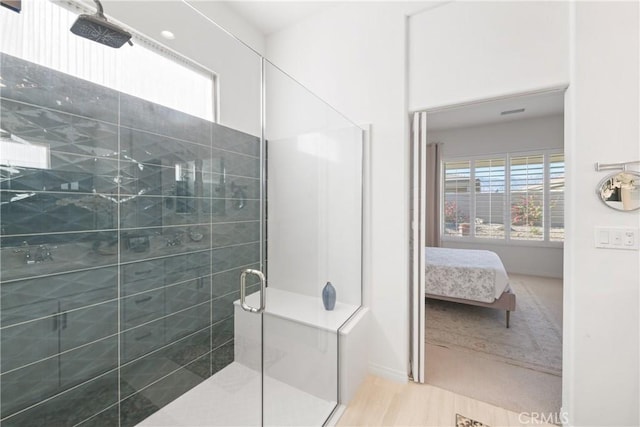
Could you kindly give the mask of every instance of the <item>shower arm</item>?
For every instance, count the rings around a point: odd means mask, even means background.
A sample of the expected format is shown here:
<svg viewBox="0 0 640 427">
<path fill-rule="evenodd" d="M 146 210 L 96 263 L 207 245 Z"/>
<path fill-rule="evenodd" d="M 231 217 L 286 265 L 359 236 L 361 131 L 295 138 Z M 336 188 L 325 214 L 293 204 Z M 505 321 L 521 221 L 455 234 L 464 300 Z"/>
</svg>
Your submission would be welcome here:
<svg viewBox="0 0 640 427">
<path fill-rule="evenodd" d="M 96 3 L 97 9 L 96 14 L 101 17 L 104 18 L 103 6 L 99 0 L 94 0 L 95 5 Z"/>
</svg>

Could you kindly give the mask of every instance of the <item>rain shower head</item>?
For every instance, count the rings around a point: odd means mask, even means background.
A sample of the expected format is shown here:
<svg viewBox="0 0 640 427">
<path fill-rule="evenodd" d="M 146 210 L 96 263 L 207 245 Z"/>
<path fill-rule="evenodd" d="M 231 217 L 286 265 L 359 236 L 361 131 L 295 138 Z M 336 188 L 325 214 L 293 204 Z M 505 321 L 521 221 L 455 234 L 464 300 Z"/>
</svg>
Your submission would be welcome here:
<svg viewBox="0 0 640 427">
<path fill-rule="evenodd" d="M 132 45 L 131 39 L 132 35 L 123 29 L 107 20 L 103 13 L 103 8 L 99 0 L 94 0 L 97 6 L 97 12 L 92 15 L 83 14 L 79 16 L 69 31 L 77 35 L 102 44 L 115 48 L 120 48 L 123 44 L 127 42 Z"/>
</svg>

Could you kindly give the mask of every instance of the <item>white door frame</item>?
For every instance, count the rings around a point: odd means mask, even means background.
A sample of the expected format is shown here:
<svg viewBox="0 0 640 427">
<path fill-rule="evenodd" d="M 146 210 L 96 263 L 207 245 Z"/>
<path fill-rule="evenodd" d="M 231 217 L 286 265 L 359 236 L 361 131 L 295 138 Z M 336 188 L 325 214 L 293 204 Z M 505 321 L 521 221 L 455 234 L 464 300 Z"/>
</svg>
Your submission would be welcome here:
<svg viewBox="0 0 640 427">
<path fill-rule="evenodd" d="M 413 124 L 411 142 L 411 159 L 412 163 L 411 176 L 411 232 L 410 236 L 411 246 L 411 287 L 410 358 L 411 375 L 414 382 L 425 383 L 425 307 L 424 303 L 425 287 L 425 254 L 426 238 L 425 234 L 426 224 L 425 202 L 426 196 L 426 176 L 427 112 L 416 112 L 413 116 Z"/>
<path fill-rule="evenodd" d="M 453 104 L 448 104 L 412 112 L 411 155 L 411 189 L 410 212 L 411 217 L 410 248 L 411 252 L 410 263 L 410 276 L 411 280 L 410 291 L 410 366 L 412 381 L 420 383 L 425 383 L 425 339 L 425 304 L 424 300 L 425 290 L 425 261 L 424 248 L 426 243 L 425 228 L 426 222 L 425 211 L 427 123 L 427 114 L 503 99 L 553 92 L 562 92 L 565 97 L 569 83 L 491 97 L 471 100 Z M 567 299 L 565 294 L 563 305 L 563 311 L 567 312 Z M 567 122 L 567 114 L 565 110 L 565 129 Z M 563 343 L 563 360 L 565 356 L 565 347 Z M 564 150 L 566 154 L 566 140 Z"/>
</svg>

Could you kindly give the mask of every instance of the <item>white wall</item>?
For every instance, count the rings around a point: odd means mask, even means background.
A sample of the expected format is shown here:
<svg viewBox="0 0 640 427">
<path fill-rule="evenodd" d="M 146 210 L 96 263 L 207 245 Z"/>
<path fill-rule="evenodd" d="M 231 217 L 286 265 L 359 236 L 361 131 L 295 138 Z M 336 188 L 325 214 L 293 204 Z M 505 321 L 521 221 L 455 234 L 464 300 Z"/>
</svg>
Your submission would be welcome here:
<svg viewBox="0 0 640 427">
<path fill-rule="evenodd" d="M 361 302 L 361 288 L 362 162 L 362 137 L 360 128 L 349 127 L 337 130 L 325 130 L 302 134 L 286 139 L 268 139 L 268 183 L 267 197 L 269 234 L 267 242 L 269 287 L 285 290 L 319 298 L 326 283 L 330 281 L 335 286 L 338 301 L 358 306 Z"/>
<path fill-rule="evenodd" d="M 519 92 L 524 88 L 531 89 L 564 85 L 568 80 L 568 2 L 507 1 L 503 2 L 469 1 L 454 1 L 442 6 L 412 16 L 410 20 L 409 107 L 412 111 Z"/>
<path fill-rule="evenodd" d="M 335 286 L 338 301 L 359 306 L 362 298 L 361 262 L 362 244 L 362 130 L 271 64 L 265 66 L 266 100 L 265 138 L 267 142 L 267 181 L 268 235 L 267 244 L 269 287 L 320 297 L 325 284 L 330 281 Z"/>
<path fill-rule="evenodd" d="M 370 246 L 372 262 L 370 283 L 366 283 L 365 303 L 372 309 L 370 367 L 373 372 L 401 381 L 406 381 L 408 358 L 408 281 L 407 268 L 408 250 L 407 201 L 408 183 L 405 80 L 405 17 L 399 5 L 383 3 L 350 3 L 328 10 L 272 35 L 267 38 L 267 57 L 317 94 L 357 123 L 371 123 L 372 186 L 374 193 L 370 215 L 373 229 Z"/>
<path fill-rule="evenodd" d="M 239 15 L 223 1 L 186 0 L 190 5 L 206 15 L 218 25 L 239 39 L 260 54 L 264 54 L 265 50 L 265 38 L 263 34 L 249 23 L 241 16 Z"/>
<path fill-rule="evenodd" d="M 443 159 L 464 156 L 472 156 L 496 153 L 511 153 L 521 151 L 552 149 L 562 149 L 564 137 L 564 115 L 554 115 L 499 123 L 440 130 L 428 132 L 428 141 L 433 142 L 443 142 Z M 464 242 L 444 239 L 442 247 L 469 249 L 484 249 L 496 252 L 500 257 L 509 273 L 525 274 L 561 278 L 563 273 L 563 251 L 562 247 L 510 245 L 501 242 L 493 243 L 488 241 Z"/>
<path fill-rule="evenodd" d="M 620 226 L 639 227 L 640 213 L 617 212 L 604 206 L 594 194 L 594 188 L 605 173 L 594 171 L 594 163 L 640 160 L 639 59 L 640 45 L 639 2 L 576 2 L 572 23 L 574 30 L 571 84 L 567 93 L 566 113 L 568 117 L 566 147 L 569 169 L 567 176 L 568 196 L 566 211 L 570 219 L 565 246 L 565 302 L 563 404 L 568 411 L 573 425 L 640 425 L 639 405 L 640 323 L 639 312 L 640 254 L 636 251 L 594 249 L 594 226 Z"/>
<path fill-rule="evenodd" d="M 443 158 L 471 156 L 498 153 L 551 149 L 562 149 L 564 145 L 564 118 L 561 114 L 520 120 L 515 120 L 501 123 L 428 131 L 428 142 L 443 142 Z"/>
</svg>

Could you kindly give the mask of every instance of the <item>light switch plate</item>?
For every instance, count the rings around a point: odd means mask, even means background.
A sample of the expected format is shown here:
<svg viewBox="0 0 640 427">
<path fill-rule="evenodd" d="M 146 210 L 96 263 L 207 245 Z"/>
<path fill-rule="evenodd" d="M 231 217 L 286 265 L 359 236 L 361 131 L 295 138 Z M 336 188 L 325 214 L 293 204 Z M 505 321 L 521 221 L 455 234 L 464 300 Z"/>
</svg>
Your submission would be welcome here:
<svg viewBox="0 0 640 427">
<path fill-rule="evenodd" d="M 639 250 L 639 232 L 638 228 L 614 227 L 595 227 L 595 247 L 600 248 L 630 250 Z"/>
</svg>

